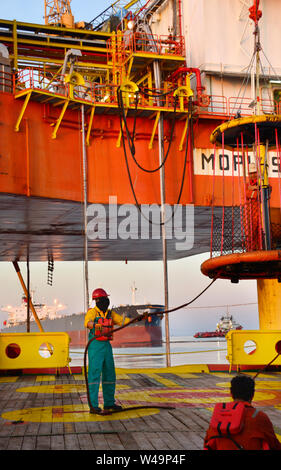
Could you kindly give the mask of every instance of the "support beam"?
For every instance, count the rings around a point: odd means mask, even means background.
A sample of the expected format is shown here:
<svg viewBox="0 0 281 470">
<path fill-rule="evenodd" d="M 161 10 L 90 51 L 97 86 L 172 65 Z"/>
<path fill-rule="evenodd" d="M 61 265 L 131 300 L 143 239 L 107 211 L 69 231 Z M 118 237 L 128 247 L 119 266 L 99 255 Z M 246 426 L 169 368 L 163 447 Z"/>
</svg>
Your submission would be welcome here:
<svg viewBox="0 0 281 470">
<path fill-rule="evenodd" d="M 182 151 L 183 150 L 184 140 L 185 140 L 188 126 L 189 117 L 189 115 L 186 119 L 185 125 L 183 131 L 179 146 L 179 151 Z"/>
<path fill-rule="evenodd" d="M 57 133 L 58 130 L 64 115 L 69 103 L 69 100 L 66 100 L 64 104 L 61 112 L 59 118 L 58 118 L 52 134 L 52 139 L 56 139 Z"/>
<path fill-rule="evenodd" d="M 119 148 L 120 148 L 121 144 L 122 131 L 123 131 L 125 123 L 124 124 L 124 120 L 122 120 L 122 128 L 120 129 L 117 141 L 116 147 Z M 126 109 L 125 112 L 125 116 L 127 116 L 128 109 Z"/>
<path fill-rule="evenodd" d="M 15 19 L 13 22 L 13 60 L 13 66 L 14 70 L 18 70 L 18 46 L 17 27 L 17 23 Z"/>
<path fill-rule="evenodd" d="M 281 284 L 275 279 L 258 279 L 257 282 L 258 304 L 259 310 L 259 326 L 260 330 L 281 330 Z"/>
<path fill-rule="evenodd" d="M 163 262 L 164 291 L 165 305 L 165 311 L 169 310 L 169 299 L 168 276 L 167 242 L 166 232 L 165 197 L 165 165 L 162 165 L 164 160 L 164 127 L 163 114 L 159 110 L 158 131 L 158 146 L 159 150 L 160 178 L 161 211 L 161 234 L 162 240 Z M 169 314 L 165 313 L 165 329 L 166 351 L 166 366 L 171 367 L 170 348 Z M 160 90 L 161 88 L 161 72 L 158 60 L 154 61 L 153 64 L 154 73 L 156 88 Z M 157 98 L 157 103 L 159 107 L 161 103 L 159 98 Z"/>
<path fill-rule="evenodd" d="M 19 279 L 25 295 L 28 300 L 29 298 L 30 305 L 34 318 L 40 331 L 40 332 L 44 332 L 44 330 L 38 317 L 34 307 L 28 291 L 22 276 L 20 270 L 19 266 L 17 262 L 13 262 L 13 265 L 15 269 Z"/>
<path fill-rule="evenodd" d="M 88 245 L 87 222 L 87 214 L 88 192 L 87 164 L 87 156 L 85 136 L 85 106 L 83 105 L 81 106 L 82 136 L 82 152 L 83 160 L 82 164 L 83 174 L 83 204 L 84 226 L 84 280 L 85 284 L 84 305 L 85 312 L 87 312 L 89 307 L 89 289 L 88 266 Z"/>
<path fill-rule="evenodd" d="M 155 120 L 153 127 L 153 128 L 148 148 L 151 149 L 153 148 L 153 143 L 156 131 L 157 126 L 158 126 L 160 116 L 160 112 L 161 111 L 157 112 Z"/>
<path fill-rule="evenodd" d="M 92 128 L 93 121 L 95 110 L 95 108 L 94 105 L 91 109 L 89 124 L 88 126 L 86 138 L 86 145 L 89 146 L 90 144 L 90 135 Z"/>
<path fill-rule="evenodd" d="M 27 106 L 31 96 L 31 92 L 29 92 L 26 96 L 24 102 L 22 106 L 22 108 L 17 120 L 15 127 L 15 132 L 19 132 L 19 128 L 23 117 Z"/>
</svg>

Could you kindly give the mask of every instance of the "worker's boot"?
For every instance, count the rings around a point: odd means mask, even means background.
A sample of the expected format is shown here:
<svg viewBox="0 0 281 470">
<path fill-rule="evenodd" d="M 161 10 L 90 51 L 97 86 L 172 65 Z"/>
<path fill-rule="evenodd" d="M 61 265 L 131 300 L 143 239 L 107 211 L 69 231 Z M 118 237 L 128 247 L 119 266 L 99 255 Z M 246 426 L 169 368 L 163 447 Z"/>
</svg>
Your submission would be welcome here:
<svg viewBox="0 0 281 470">
<path fill-rule="evenodd" d="M 122 406 L 115 404 L 111 406 L 104 406 L 104 410 L 107 411 L 122 411 L 123 407 L 122 409 Z"/>
<path fill-rule="evenodd" d="M 99 407 L 91 407 L 90 409 L 90 413 L 93 414 L 100 414 L 102 411 L 103 410 Z"/>
</svg>

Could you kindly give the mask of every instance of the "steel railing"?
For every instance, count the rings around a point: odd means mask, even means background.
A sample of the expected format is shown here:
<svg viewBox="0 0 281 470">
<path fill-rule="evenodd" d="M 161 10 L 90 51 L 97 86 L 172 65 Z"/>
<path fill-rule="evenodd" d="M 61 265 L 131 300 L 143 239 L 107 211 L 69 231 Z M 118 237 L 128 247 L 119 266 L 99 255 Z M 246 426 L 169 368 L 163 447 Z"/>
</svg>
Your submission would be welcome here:
<svg viewBox="0 0 281 470">
<path fill-rule="evenodd" d="M 0 92 L 18 93 L 24 90 L 37 90 L 43 92 L 47 92 L 64 97 L 70 97 L 71 84 L 65 82 L 65 76 L 50 72 L 46 75 L 43 71 L 30 67 L 29 68 L 21 69 L 15 73 L 11 73 L 0 70 Z M 248 97 L 241 98 L 233 97 L 228 97 L 221 95 L 209 95 L 209 104 L 205 107 L 199 105 L 196 112 L 200 115 L 206 115 L 223 116 L 228 118 L 239 117 L 244 117 L 253 115 L 255 111 L 255 103 Z M 84 83 L 85 84 L 73 87 L 73 98 L 86 101 L 94 105 L 99 104 L 118 106 L 117 92 L 119 85 L 115 84 L 92 82 L 86 79 Z M 173 98 L 174 87 L 170 84 L 166 83 L 164 89 L 147 89 L 143 88 L 138 97 L 138 106 L 144 108 L 159 107 L 159 99 L 162 107 L 170 110 L 174 110 L 174 96 Z M 281 114 L 281 101 L 270 99 L 261 99 L 260 104 L 260 109 L 263 114 Z M 135 106 L 135 94 L 129 92 L 129 103 L 130 107 Z M 185 99 L 185 108 L 187 111 L 187 99 Z M 179 110 L 179 103 L 175 109 Z M 196 102 L 196 94 L 194 99 Z"/>
</svg>

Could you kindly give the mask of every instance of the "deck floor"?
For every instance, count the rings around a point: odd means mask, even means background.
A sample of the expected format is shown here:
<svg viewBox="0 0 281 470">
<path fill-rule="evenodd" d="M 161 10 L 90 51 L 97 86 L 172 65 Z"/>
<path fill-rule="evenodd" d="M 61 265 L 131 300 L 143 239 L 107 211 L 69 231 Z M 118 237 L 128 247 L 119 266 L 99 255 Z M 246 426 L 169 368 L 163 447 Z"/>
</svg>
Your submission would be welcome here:
<svg viewBox="0 0 281 470">
<path fill-rule="evenodd" d="M 178 451 L 183 450 L 202 450 L 205 433 L 209 423 L 214 404 L 219 401 L 230 401 L 229 392 L 229 383 L 234 374 L 224 373 L 191 372 L 183 367 L 178 370 L 171 368 L 171 372 L 136 370 L 132 371 L 117 369 L 117 382 L 116 401 L 126 407 L 141 405 L 153 407 L 132 411 L 127 411 L 109 416 L 90 415 L 88 408 L 84 376 L 79 374 L 59 375 L 38 375 L 0 376 L 0 450 L 93 450 L 120 451 L 135 450 L 139 451 L 168 450 Z M 256 391 L 253 404 L 267 413 L 273 423 L 276 433 L 281 441 L 281 373 L 274 372 L 259 375 L 256 381 Z M 152 408 L 156 406 L 173 406 L 172 410 Z"/>
</svg>

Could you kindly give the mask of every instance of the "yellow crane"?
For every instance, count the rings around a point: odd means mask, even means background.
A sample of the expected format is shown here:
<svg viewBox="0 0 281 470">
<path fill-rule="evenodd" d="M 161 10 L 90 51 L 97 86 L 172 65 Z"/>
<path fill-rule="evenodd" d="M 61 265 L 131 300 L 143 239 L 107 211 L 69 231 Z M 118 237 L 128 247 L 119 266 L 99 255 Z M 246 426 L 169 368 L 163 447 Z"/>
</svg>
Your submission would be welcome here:
<svg viewBox="0 0 281 470">
<path fill-rule="evenodd" d="M 99 30 L 105 26 L 109 24 L 109 20 L 114 17 L 117 18 L 119 17 L 119 21 L 122 21 L 127 13 L 129 12 L 133 15 L 135 15 L 145 7 L 150 1 L 144 0 L 132 0 L 128 2 L 128 0 L 117 0 L 110 5 L 102 12 L 89 23 L 94 30 Z"/>
<path fill-rule="evenodd" d="M 108 6 L 106 9 L 90 22 L 86 22 L 82 21 L 76 24 L 71 9 L 71 0 L 44 0 L 45 10 L 45 24 L 60 26 L 64 26 L 68 28 L 74 28 L 74 27 L 90 29 L 100 29 L 111 17 L 116 16 L 116 17 L 120 16 L 120 20 L 122 20 L 123 14 L 129 10 L 134 14 L 141 10 L 143 6 L 150 2 L 143 0 L 132 0 L 128 2 L 128 0 L 117 0 Z"/>
<path fill-rule="evenodd" d="M 45 6 L 45 24 L 56 25 L 62 25 L 69 28 L 73 28 L 75 26 L 74 21 L 74 17 L 71 10 L 71 0 L 44 0 Z"/>
</svg>

